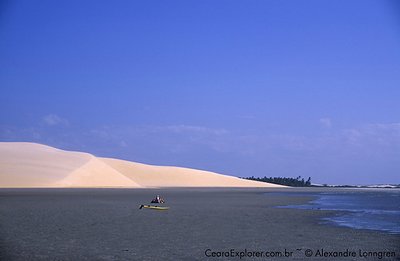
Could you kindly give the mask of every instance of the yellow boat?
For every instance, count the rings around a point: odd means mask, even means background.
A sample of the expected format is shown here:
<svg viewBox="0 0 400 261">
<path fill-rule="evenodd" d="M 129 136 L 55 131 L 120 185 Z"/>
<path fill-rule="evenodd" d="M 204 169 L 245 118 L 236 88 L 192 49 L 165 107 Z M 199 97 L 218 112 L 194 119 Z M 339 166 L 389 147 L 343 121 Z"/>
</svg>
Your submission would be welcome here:
<svg viewBox="0 0 400 261">
<path fill-rule="evenodd" d="M 149 205 L 140 205 L 139 209 L 145 208 L 149 209 L 160 210 L 167 210 L 170 208 L 168 207 L 157 206 Z"/>
</svg>

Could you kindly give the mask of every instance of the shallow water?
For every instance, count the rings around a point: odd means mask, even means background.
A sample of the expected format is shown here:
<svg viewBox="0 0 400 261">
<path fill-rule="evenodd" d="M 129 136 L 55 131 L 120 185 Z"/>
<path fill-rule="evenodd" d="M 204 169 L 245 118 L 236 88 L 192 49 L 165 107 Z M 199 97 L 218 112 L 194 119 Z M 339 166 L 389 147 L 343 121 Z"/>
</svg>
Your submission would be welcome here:
<svg viewBox="0 0 400 261">
<path fill-rule="evenodd" d="M 31 260 L 206 260 L 215 260 L 204 255 L 207 248 L 216 251 L 244 250 L 265 251 L 294 251 L 296 260 L 304 260 L 304 253 L 296 249 L 307 247 L 311 249 L 329 248 L 340 251 L 349 248 L 368 250 L 392 251 L 400 254 L 399 244 L 400 236 L 372 231 L 343 229 L 333 226 L 321 226 L 315 223 L 316 219 L 325 215 L 316 211 L 293 209 L 278 209 L 273 207 L 279 205 L 302 204 L 311 198 L 306 195 L 322 191 L 311 189 L 216 189 L 188 188 L 181 189 L 0 189 L 0 260 L 20 261 Z M 167 200 L 165 205 L 171 208 L 167 211 L 157 211 L 138 208 L 142 204 L 148 204 L 157 193 Z M 289 193 L 265 198 L 264 193 L 278 191 Z M 292 197 L 292 192 L 298 196 Z"/>
<path fill-rule="evenodd" d="M 308 209 L 329 210 L 340 211 L 336 215 L 328 217 L 322 219 L 322 223 L 349 227 L 357 229 L 364 229 L 377 230 L 395 234 L 400 234 L 400 190 L 390 190 L 386 191 L 336 192 L 312 193 L 306 193 L 317 198 L 304 205 L 300 205 L 280 206 L 285 208 Z"/>
</svg>

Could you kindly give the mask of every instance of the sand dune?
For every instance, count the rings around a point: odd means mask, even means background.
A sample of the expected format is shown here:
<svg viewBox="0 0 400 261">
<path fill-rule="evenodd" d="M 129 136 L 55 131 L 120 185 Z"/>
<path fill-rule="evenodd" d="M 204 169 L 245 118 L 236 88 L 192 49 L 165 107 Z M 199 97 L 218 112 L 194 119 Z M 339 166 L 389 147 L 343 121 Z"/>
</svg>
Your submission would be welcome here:
<svg viewBox="0 0 400 261">
<path fill-rule="evenodd" d="M 241 179 L 236 177 L 218 174 L 213 172 L 177 167 L 155 166 L 114 159 L 102 158 L 100 159 L 107 164 L 134 181 L 142 187 L 271 187 L 276 185 L 268 183 L 264 183 Z"/>
<path fill-rule="evenodd" d="M 86 153 L 65 151 L 43 145 L 31 143 L 0 143 L 0 187 L 101 187 L 114 186 L 139 187 L 136 183 L 105 164 L 92 155 Z"/>
<path fill-rule="evenodd" d="M 251 181 L 206 171 L 177 167 L 155 166 L 108 158 L 99 158 L 87 153 L 65 151 L 35 143 L 13 142 L 0 142 L 0 187 L 123 187 L 137 188 L 160 187 L 281 187 L 273 184 Z"/>
<path fill-rule="evenodd" d="M 88 162 L 79 168 L 75 170 L 61 180 L 55 183 L 55 186 L 62 187 L 76 187 L 74 186 L 83 187 L 142 187 L 129 178 L 120 173 L 100 160 L 94 157 L 88 161 Z"/>
</svg>

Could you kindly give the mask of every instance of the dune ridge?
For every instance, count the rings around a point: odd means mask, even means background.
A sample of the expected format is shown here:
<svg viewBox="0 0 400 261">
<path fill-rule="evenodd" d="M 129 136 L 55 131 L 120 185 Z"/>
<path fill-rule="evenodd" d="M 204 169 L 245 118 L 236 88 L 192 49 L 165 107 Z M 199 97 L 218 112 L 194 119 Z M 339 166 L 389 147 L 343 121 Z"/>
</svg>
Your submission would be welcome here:
<svg viewBox="0 0 400 261">
<path fill-rule="evenodd" d="M 95 157 L 89 153 L 65 151 L 41 144 L 24 142 L 0 142 L 0 187 L 4 188 L 21 187 L 31 188 L 36 187 L 115 187 L 138 188 L 187 187 L 283 187 L 278 185 L 241 179 L 236 177 L 200 170 L 179 167 L 165 166 L 156 166 L 116 159 Z"/>
<path fill-rule="evenodd" d="M 211 186 L 216 187 L 267 187 L 278 186 L 278 185 L 241 179 L 236 177 L 225 175 L 207 171 L 186 168 L 169 166 L 156 166 L 108 158 L 101 158 L 101 160 L 105 162 L 110 166 L 131 179 L 143 187 L 207 187 Z M 162 180 L 162 186 L 160 183 Z"/>
</svg>

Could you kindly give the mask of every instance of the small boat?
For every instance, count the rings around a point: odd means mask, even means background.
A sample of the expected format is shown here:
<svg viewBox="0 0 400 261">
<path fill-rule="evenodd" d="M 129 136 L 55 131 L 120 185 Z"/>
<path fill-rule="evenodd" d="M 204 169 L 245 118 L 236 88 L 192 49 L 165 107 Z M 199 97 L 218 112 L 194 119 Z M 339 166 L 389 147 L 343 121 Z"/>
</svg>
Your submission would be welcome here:
<svg viewBox="0 0 400 261">
<path fill-rule="evenodd" d="M 151 205 L 140 205 L 139 209 L 145 208 L 149 209 L 160 210 L 167 210 L 170 208 L 168 207 L 157 206 Z"/>
</svg>

